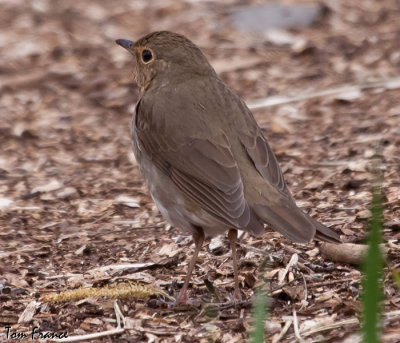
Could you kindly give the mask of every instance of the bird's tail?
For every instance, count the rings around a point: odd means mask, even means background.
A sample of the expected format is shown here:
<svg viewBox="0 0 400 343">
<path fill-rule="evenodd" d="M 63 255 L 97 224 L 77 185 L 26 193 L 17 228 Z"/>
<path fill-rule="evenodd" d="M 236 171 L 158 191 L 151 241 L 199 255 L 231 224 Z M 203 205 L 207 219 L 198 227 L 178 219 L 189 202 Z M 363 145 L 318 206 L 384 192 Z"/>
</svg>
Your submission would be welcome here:
<svg viewBox="0 0 400 343">
<path fill-rule="evenodd" d="M 316 228 L 315 238 L 316 238 L 320 240 L 332 243 L 342 243 L 342 242 L 338 234 L 332 230 L 320 223 L 318 221 L 311 217 L 308 218 L 312 221 L 312 222 Z"/>
<path fill-rule="evenodd" d="M 257 205 L 253 206 L 255 213 L 266 223 L 292 241 L 299 243 L 307 243 L 315 237 L 321 240 L 334 243 L 340 243 L 341 241 L 338 234 L 333 231 L 306 214 L 299 208 L 294 203 L 286 203 L 285 206 L 267 206 Z"/>
</svg>

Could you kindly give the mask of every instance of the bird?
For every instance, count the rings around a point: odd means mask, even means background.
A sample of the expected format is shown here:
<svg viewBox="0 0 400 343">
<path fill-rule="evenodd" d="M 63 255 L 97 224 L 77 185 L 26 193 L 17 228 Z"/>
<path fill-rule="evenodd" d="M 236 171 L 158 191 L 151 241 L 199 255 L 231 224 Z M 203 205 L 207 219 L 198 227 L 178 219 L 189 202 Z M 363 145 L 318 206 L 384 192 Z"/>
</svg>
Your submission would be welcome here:
<svg viewBox="0 0 400 343">
<path fill-rule="evenodd" d="M 135 108 L 131 130 L 134 154 L 151 196 L 163 217 L 171 224 L 192 235 L 195 247 L 183 285 L 176 299 L 176 305 L 188 301 L 187 290 L 197 258 L 206 237 L 213 237 L 227 232 L 232 254 L 234 277 L 234 299 L 241 300 L 239 285 L 236 246 L 238 229 L 256 236 L 262 235 L 266 224 L 293 242 L 308 243 L 315 237 L 326 242 L 341 243 L 339 235 L 298 208 L 287 186 L 277 159 L 252 113 L 244 102 L 217 74 L 199 47 L 183 35 L 167 31 L 155 31 L 135 41 L 117 38 L 116 43 L 133 54 L 135 80 L 140 90 L 140 97 Z"/>
</svg>

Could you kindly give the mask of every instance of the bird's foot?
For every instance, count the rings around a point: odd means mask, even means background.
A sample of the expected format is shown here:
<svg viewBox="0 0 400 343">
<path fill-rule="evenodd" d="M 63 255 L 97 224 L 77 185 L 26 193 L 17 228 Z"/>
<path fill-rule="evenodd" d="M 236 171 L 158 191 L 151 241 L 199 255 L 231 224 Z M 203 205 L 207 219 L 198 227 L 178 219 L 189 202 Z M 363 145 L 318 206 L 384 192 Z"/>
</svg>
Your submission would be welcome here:
<svg viewBox="0 0 400 343">
<path fill-rule="evenodd" d="M 180 292 L 175 300 L 166 302 L 168 308 L 173 309 L 187 309 L 195 307 L 199 307 L 201 305 L 201 301 L 198 299 L 194 298 L 190 298 L 187 296 L 187 292 Z"/>
<path fill-rule="evenodd" d="M 233 301 L 236 302 L 240 302 L 242 301 L 242 297 L 239 289 L 235 289 L 233 293 Z"/>
<path fill-rule="evenodd" d="M 176 305 L 183 304 L 187 302 L 188 300 L 187 291 L 183 289 L 182 288 L 178 295 L 174 303 Z"/>
</svg>

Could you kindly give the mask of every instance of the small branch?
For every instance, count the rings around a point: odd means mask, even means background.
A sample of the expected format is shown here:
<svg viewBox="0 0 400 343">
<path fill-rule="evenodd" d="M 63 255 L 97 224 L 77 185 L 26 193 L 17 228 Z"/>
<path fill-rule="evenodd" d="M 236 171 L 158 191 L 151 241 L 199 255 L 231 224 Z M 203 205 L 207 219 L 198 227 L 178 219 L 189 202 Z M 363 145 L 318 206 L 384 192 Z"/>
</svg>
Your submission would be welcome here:
<svg viewBox="0 0 400 343">
<path fill-rule="evenodd" d="M 304 287 L 304 297 L 302 301 L 301 302 L 300 311 L 306 307 L 308 303 L 307 301 L 308 297 L 308 292 L 306 280 L 303 273 L 301 273 L 302 279 L 303 277 Z"/>
<path fill-rule="evenodd" d="M 293 308 L 293 323 L 294 331 L 296 338 L 300 343 L 304 343 L 304 341 L 300 335 L 298 323 L 297 314 L 295 310 Z"/>
<path fill-rule="evenodd" d="M 337 96 L 342 94 L 346 95 L 350 93 L 359 92 L 368 89 L 376 88 L 380 88 L 395 89 L 400 88 L 400 77 L 396 77 L 387 79 L 387 78 L 371 82 L 367 82 L 363 84 L 355 85 L 347 85 L 340 87 L 332 88 L 324 90 L 307 93 L 300 94 L 295 96 L 279 96 L 279 95 L 253 101 L 248 103 L 249 109 L 256 109 L 268 107 L 290 103 L 305 100 L 321 97 L 325 97 L 334 95 Z"/>
<path fill-rule="evenodd" d="M 289 321 L 286 321 L 284 326 L 279 335 L 274 337 L 272 341 L 272 343 L 278 343 L 284 336 L 290 327 L 293 322 L 292 320 L 287 320 Z"/>
<path fill-rule="evenodd" d="M 282 285 L 285 278 L 290 268 L 298 263 L 298 256 L 295 252 L 295 254 L 293 254 L 283 273 L 280 273 L 278 280 L 278 285 Z"/>
<path fill-rule="evenodd" d="M 338 244 L 326 243 L 322 243 L 320 247 L 320 251 L 323 256 L 335 262 L 344 263 L 355 265 L 359 265 L 363 260 L 369 247 L 366 245 L 347 243 Z M 385 257 L 386 254 L 384 245 L 381 245 L 381 250 Z"/>
<path fill-rule="evenodd" d="M 69 337 L 61 339 L 53 340 L 55 342 L 75 342 L 108 336 L 123 333 L 125 330 L 125 318 L 120 309 L 118 305 L 117 300 L 115 300 L 114 303 L 114 309 L 116 317 L 117 325 L 114 329 L 101 332 L 83 335 Z"/>
<path fill-rule="evenodd" d="M 309 336 L 320 332 L 325 331 L 336 328 L 342 328 L 347 325 L 359 324 L 359 322 L 358 318 L 352 318 L 348 319 L 333 323 L 325 325 L 320 326 L 320 327 L 303 332 L 302 333 L 303 336 Z"/>
</svg>

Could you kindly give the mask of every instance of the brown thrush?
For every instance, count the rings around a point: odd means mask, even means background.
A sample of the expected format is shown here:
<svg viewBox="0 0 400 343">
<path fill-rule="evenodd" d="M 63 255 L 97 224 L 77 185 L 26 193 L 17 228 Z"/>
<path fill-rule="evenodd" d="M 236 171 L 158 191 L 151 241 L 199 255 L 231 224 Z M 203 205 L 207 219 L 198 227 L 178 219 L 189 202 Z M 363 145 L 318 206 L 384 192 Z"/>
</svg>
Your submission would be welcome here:
<svg viewBox="0 0 400 343">
<path fill-rule="evenodd" d="M 117 43 L 132 53 L 135 59 L 136 81 L 141 90 L 141 97 L 136 106 L 132 127 L 132 136 L 134 151 L 138 164 L 152 197 L 163 216 L 172 224 L 192 234 L 196 248 L 190 263 L 184 283 L 176 302 L 185 301 L 188 284 L 200 249 L 205 237 L 218 235 L 227 231 L 233 257 L 235 297 L 240 298 L 236 252 L 237 229 L 256 235 L 262 235 L 265 222 L 293 242 L 306 243 L 315 237 L 330 242 L 341 242 L 338 235 L 306 214 L 297 207 L 285 183 L 283 175 L 276 158 L 255 119 L 243 100 L 237 95 L 220 79 L 199 48 L 184 36 L 165 31 L 151 33 L 135 42 L 118 38 Z"/>
</svg>

